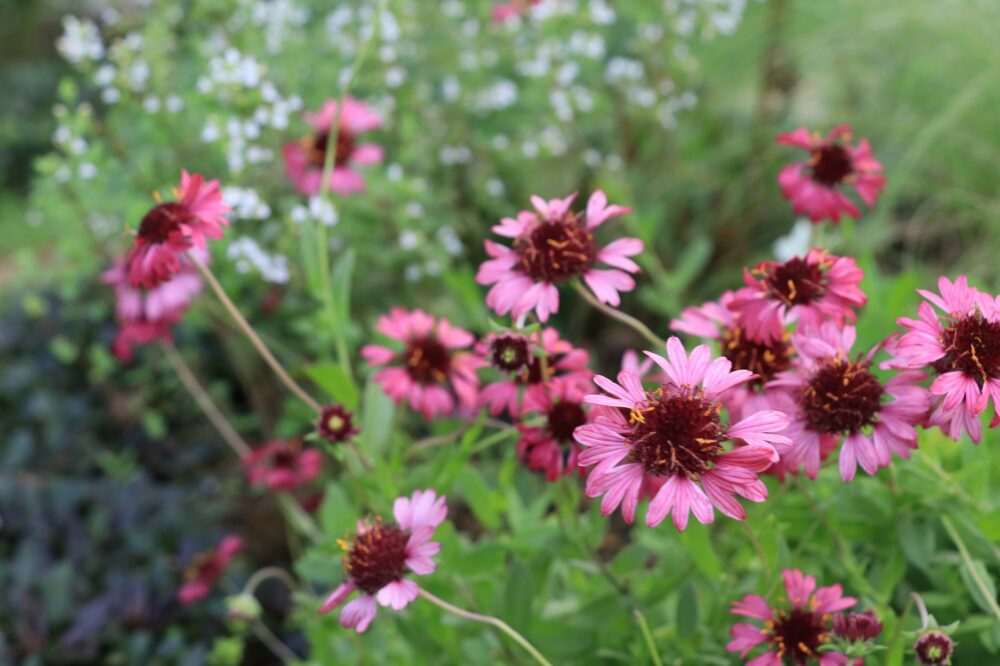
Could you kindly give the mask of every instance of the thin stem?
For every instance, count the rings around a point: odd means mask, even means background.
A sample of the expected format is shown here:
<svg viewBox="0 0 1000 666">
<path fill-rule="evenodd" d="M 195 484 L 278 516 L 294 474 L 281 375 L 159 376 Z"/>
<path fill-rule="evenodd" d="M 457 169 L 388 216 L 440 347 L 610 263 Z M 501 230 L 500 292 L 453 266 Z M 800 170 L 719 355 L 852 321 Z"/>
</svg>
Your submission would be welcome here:
<svg viewBox="0 0 1000 666">
<path fill-rule="evenodd" d="M 654 666 L 662 666 L 662 661 L 654 642 L 647 622 L 643 614 L 638 609 L 634 609 L 633 614 L 636 619 L 650 654 L 651 660 Z"/>
<path fill-rule="evenodd" d="M 277 494 L 277 499 L 289 523 L 298 531 L 314 541 L 318 541 L 321 536 L 321 532 L 315 521 L 298 503 L 294 497 L 286 493 Z"/>
<path fill-rule="evenodd" d="M 174 369 L 186 389 L 221 436 L 238 457 L 242 459 L 251 452 L 251 448 L 235 430 L 213 401 L 171 341 L 164 341 L 162 345 L 169 362 Z"/>
<path fill-rule="evenodd" d="M 291 590 L 296 590 L 299 586 L 289 572 L 277 566 L 270 566 L 257 570 L 248 580 L 244 586 L 243 593 L 254 595 L 258 586 L 267 580 L 274 579 L 280 580 Z"/>
<path fill-rule="evenodd" d="M 590 305 L 611 317 L 618 320 L 632 328 L 658 349 L 665 347 L 665 341 L 657 335 L 643 323 L 635 318 L 603 303 L 598 300 L 579 282 L 574 282 L 574 287 Z"/>
<path fill-rule="evenodd" d="M 975 566 L 970 554 L 963 540 L 948 517 L 942 515 L 941 520 L 944 527 L 952 540 L 958 548 L 964 564 L 977 588 L 987 603 L 991 611 L 1000 623 L 1000 607 L 987 581 L 982 580 L 980 572 Z"/>
<path fill-rule="evenodd" d="M 279 659 L 284 663 L 293 663 L 299 661 L 300 657 L 286 645 L 260 620 L 257 620 L 252 623 L 252 629 L 256 637 Z"/>
<path fill-rule="evenodd" d="M 517 643 L 534 658 L 536 662 L 545 666 L 552 666 L 552 664 L 523 636 L 502 620 L 492 616 L 479 614 L 464 610 L 441 599 L 421 588 L 419 594 L 432 603 L 453 614 L 468 620 L 491 625 L 503 632 Z"/>
<path fill-rule="evenodd" d="M 747 534 L 749 539 L 759 559 L 760 559 L 766 573 L 770 573 L 770 565 L 762 544 L 750 525 L 746 520 L 740 521 Z"/>
<path fill-rule="evenodd" d="M 929 615 L 925 604 L 922 598 L 918 593 L 915 592 L 911 594 L 911 599 L 917 606 L 921 622 L 921 629 L 923 630 L 927 628 L 929 624 Z"/>
<path fill-rule="evenodd" d="M 321 413 L 322 409 L 321 405 L 308 394 L 284 369 L 228 296 L 219 282 L 210 269 L 197 258 L 194 254 L 189 252 L 187 256 L 194 264 L 215 293 L 229 314 L 257 351 L 278 377 L 281 382 L 296 396 L 317 413 Z"/>
</svg>

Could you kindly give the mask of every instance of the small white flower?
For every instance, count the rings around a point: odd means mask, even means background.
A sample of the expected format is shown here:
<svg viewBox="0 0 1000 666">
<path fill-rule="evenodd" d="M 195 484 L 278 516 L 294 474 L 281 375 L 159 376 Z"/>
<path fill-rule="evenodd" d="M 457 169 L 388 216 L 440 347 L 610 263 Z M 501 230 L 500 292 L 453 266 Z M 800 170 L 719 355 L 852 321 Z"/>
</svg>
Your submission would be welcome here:
<svg viewBox="0 0 1000 666">
<path fill-rule="evenodd" d="M 403 170 L 401 166 L 397 163 L 391 163 L 386 169 L 386 175 L 390 181 L 399 181 L 403 176 Z"/>
<path fill-rule="evenodd" d="M 502 181 L 496 178 L 491 178 L 485 182 L 485 187 L 488 194 L 494 197 L 500 197 L 506 192 L 505 187 Z"/>
<path fill-rule="evenodd" d="M 184 105 L 183 99 L 179 96 L 174 94 L 170 94 L 165 99 L 165 106 L 167 111 L 171 113 L 177 113 L 183 109 Z"/>
<path fill-rule="evenodd" d="M 110 85 L 114 79 L 117 70 L 113 64 L 103 63 L 97 70 L 94 75 L 94 82 L 99 87 L 104 87 Z"/>
<path fill-rule="evenodd" d="M 413 282 L 417 281 L 421 278 L 422 274 L 422 270 L 420 266 L 416 265 L 408 265 L 404 271 L 404 276 L 407 281 Z"/>
<path fill-rule="evenodd" d="M 157 113 L 161 107 L 161 101 L 154 95 L 147 95 L 143 101 L 143 106 L 146 111 L 151 114 Z"/>
<path fill-rule="evenodd" d="M 408 202 L 404 208 L 405 214 L 409 216 L 414 218 L 421 217 L 424 213 L 424 209 L 423 205 L 419 202 Z"/>
<path fill-rule="evenodd" d="M 411 251 L 417 248 L 423 240 L 421 235 L 417 232 L 412 230 L 406 229 L 399 235 L 399 245 L 404 250 Z"/>
<path fill-rule="evenodd" d="M 98 60 L 104 56 L 105 51 L 97 24 L 89 19 L 79 19 L 71 14 L 62 18 L 63 33 L 56 41 L 57 50 L 68 61 L 73 64 L 78 64 L 87 60 Z"/>
<path fill-rule="evenodd" d="M 310 216 L 321 222 L 324 226 L 331 227 L 337 224 L 339 220 L 339 214 L 332 202 L 327 197 L 311 196 L 308 203 Z"/>
<path fill-rule="evenodd" d="M 121 97 L 121 91 L 114 87 L 108 87 L 101 92 L 101 100 L 107 104 L 113 104 L 119 101 Z"/>
<path fill-rule="evenodd" d="M 809 251 L 813 229 L 810 221 L 804 218 L 798 218 L 788 234 L 777 239 L 773 244 L 773 250 L 776 260 L 780 262 L 785 262 L 797 256 L 803 256 Z"/>
<path fill-rule="evenodd" d="M 79 164 L 78 172 L 79 177 L 84 180 L 92 180 L 97 174 L 97 167 L 93 163 L 87 162 Z"/>
</svg>

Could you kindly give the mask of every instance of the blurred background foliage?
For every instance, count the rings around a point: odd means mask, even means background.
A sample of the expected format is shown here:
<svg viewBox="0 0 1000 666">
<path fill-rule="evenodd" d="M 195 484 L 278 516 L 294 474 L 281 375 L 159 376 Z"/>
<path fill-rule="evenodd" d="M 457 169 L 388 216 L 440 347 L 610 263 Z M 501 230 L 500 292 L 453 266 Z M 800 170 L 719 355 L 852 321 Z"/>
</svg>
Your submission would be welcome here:
<svg viewBox="0 0 1000 666">
<path fill-rule="evenodd" d="M 360 372 L 324 378 L 340 330 L 353 351 L 367 340 L 376 316 L 395 304 L 417 305 L 480 333 L 488 316 L 473 278 L 490 225 L 526 206 L 531 193 L 550 197 L 598 188 L 636 211 L 618 224 L 647 242 L 639 286 L 622 305 L 661 334 L 680 309 L 738 285 L 742 268 L 767 258 L 795 221 L 774 180 L 779 167 L 800 156 L 774 144 L 774 134 L 801 126 L 823 130 L 845 121 L 870 140 L 890 180 L 876 208 L 856 223 L 820 230 L 817 241 L 860 259 L 870 300 L 858 323 L 862 343 L 873 344 L 895 330 L 895 317 L 916 311 L 915 287 L 931 287 L 938 274 L 968 273 L 981 288 L 997 293 L 1000 214 L 996 164 L 1000 161 L 1000 5 L 989 0 L 843 2 L 546 1 L 547 14 L 503 27 L 489 22 L 490 2 L 337 2 L 241 0 L 75 2 L 17 0 L 0 5 L 0 77 L 6 96 L 0 111 L 0 415 L 4 441 L 0 464 L 0 654 L 16 663 L 269 663 L 261 647 L 224 620 L 221 596 L 183 611 L 172 601 L 185 561 L 228 531 L 254 535 L 243 566 L 287 563 L 313 585 L 333 584 L 340 574 L 332 541 L 303 551 L 290 543 L 273 500 L 246 490 L 238 470 L 155 347 L 124 367 L 107 352 L 114 331 L 112 295 L 98 280 L 149 206 L 151 190 L 167 191 L 182 167 L 221 178 L 237 211 L 226 240 L 215 246 L 214 270 L 277 354 L 302 375 L 306 366 L 335 399 L 355 402 L 368 428 L 392 422 L 397 426 L 366 441 L 381 461 L 377 473 L 355 485 L 331 481 L 316 517 L 331 540 L 347 532 L 355 515 L 389 510 L 392 496 L 431 484 L 455 499 L 432 591 L 507 620 L 559 663 L 635 663 L 648 657 L 630 610 L 642 608 L 669 663 L 727 664 L 728 604 L 739 593 L 773 590 L 781 566 L 796 566 L 847 589 L 886 620 L 884 664 L 910 663 L 900 631 L 916 622 L 907 595 L 918 590 L 941 621 L 963 620 L 957 664 L 994 664 L 1000 644 L 994 580 L 1000 568 L 1000 503 L 995 430 L 976 448 L 925 432 L 916 458 L 845 486 L 832 472 L 815 483 L 780 485 L 747 519 L 767 558 L 761 558 L 739 525 L 694 526 L 686 533 L 609 525 L 591 505 L 581 514 L 576 484 L 549 485 L 517 466 L 511 442 L 481 450 L 485 434 L 473 427 L 457 444 L 413 460 L 406 444 L 428 427 L 393 410 Z M 419 602 L 394 621 L 385 612 L 362 639 L 315 615 L 312 589 L 293 612 L 288 595 L 268 587 L 264 605 L 277 632 L 311 663 L 516 663 L 522 658 L 490 631 L 460 626 Z M 365 170 L 368 192 L 327 209 L 296 194 L 281 173 L 280 145 L 307 133 L 299 113 L 337 95 L 359 57 L 350 92 L 383 111 L 388 123 L 372 137 L 386 148 L 386 164 Z M 177 344 L 243 434 L 254 442 L 308 432 L 310 415 L 287 399 L 213 300 L 202 297 L 177 333 Z M 565 337 L 592 351 L 597 371 L 613 372 L 623 350 L 643 343 L 567 294 L 557 324 Z M 326 284 L 303 271 L 311 218 L 328 220 L 339 309 L 331 315 L 317 307 Z M 101 53 L 80 34 L 67 41 L 66 12 L 94 23 Z M 629 590 L 605 583 L 592 552 Z"/>
</svg>

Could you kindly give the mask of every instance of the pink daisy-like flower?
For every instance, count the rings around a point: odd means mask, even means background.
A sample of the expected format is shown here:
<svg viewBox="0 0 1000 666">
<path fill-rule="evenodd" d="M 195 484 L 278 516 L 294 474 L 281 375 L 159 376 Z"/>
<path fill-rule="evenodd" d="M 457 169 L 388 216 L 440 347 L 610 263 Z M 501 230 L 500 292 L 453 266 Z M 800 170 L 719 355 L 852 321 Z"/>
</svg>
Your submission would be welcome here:
<svg viewBox="0 0 1000 666">
<path fill-rule="evenodd" d="M 881 164 L 873 158 L 867 139 L 862 139 L 856 147 L 850 144 L 850 125 L 840 125 L 832 130 L 826 138 L 802 128 L 777 137 L 777 143 L 799 147 L 810 152 L 810 159 L 806 162 L 791 164 L 783 168 L 778 177 L 778 182 L 786 199 L 790 200 L 796 213 L 806 214 L 814 223 L 828 218 L 837 224 L 844 213 L 855 219 L 860 215 L 858 207 L 843 190 L 850 185 L 869 208 L 874 205 L 886 181 Z"/>
<path fill-rule="evenodd" d="M 393 308 L 387 316 L 380 317 L 376 329 L 391 339 L 404 343 L 402 352 L 383 346 L 367 345 L 360 351 L 371 367 L 385 366 L 373 376 L 385 392 L 399 404 L 405 400 L 428 419 L 453 413 L 457 404 L 470 410 L 477 406 L 479 381 L 476 372 L 484 363 L 477 355 L 463 350 L 470 347 L 474 341 L 473 335 L 442 318 L 437 319 L 418 309 L 411 311 L 401 308 Z"/>
<path fill-rule="evenodd" d="M 193 558 L 191 564 L 185 572 L 185 581 L 177 593 L 177 599 L 181 604 L 190 605 L 208 596 L 212 586 L 221 576 L 229 565 L 234 556 L 243 549 L 244 543 L 241 537 L 230 535 L 223 538 L 214 551 L 199 554 Z"/>
<path fill-rule="evenodd" d="M 561 199 L 545 200 L 537 196 L 530 198 L 536 211 L 521 211 L 516 218 L 505 218 L 492 230 L 499 235 L 513 239 L 511 248 L 485 240 L 485 249 L 490 258 L 480 266 L 476 279 L 479 284 L 492 286 L 486 298 L 487 305 L 500 315 L 511 313 L 518 319 L 534 309 L 540 321 L 547 321 L 550 314 L 559 311 L 559 294 L 556 285 L 580 276 L 601 302 L 614 306 L 620 303 L 619 292 L 632 290 L 636 284 L 629 274 L 639 272 L 639 266 L 629 258 L 641 252 L 644 244 L 636 238 L 621 238 L 603 247 L 597 244 L 593 231 L 609 218 L 632 212 L 629 208 L 608 204 L 605 192 L 598 190 L 590 196 L 585 213 L 573 213 L 569 208 L 577 194 Z M 610 265 L 613 269 L 597 269 L 598 261 Z"/>
<path fill-rule="evenodd" d="M 746 662 L 746 666 L 781 666 L 786 663 L 802 666 L 817 664 L 821 666 L 846 666 L 849 657 L 841 653 L 819 650 L 831 640 L 833 614 L 851 607 L 858 603 L 855 598 L 845 597 L 839 584 L 817 589 L 815 578 L 794 569 L 784 569 L 783 575 L 787 598 L 772 606 L 766 599 L 758 595 L 748 595 L 733 604 L 731 613 L 763 621 L 763 627 L 744 622 L 737 623 L 731 629 L 731 640 L 725 648 L 731 652 L 739 652 L 741 658 L 746 658 L 750 651 L 760 645 L 766 646 L 766 652 Z"/>
<path fill-rule="evenodd" d="M 251 485 L 266 487 L 274 491 L 290 491 L 307 484 L 319 476 L 322 464 L 322 454 L 316 449 L 303 449 L 300 440 L 288 441 L 279 440 L 270 442 L 255 449 L 243 458 L 243 462 Z"/>
<path fill-rule="evenodd" d="M 513 417 L 519 416 L 522 410 L 539 411 L 542 406 L 548 404 L 546 393 L 548 384 L 555 378 L 572 383 L 582 389 L 589 388 L 592 374 L 588 366 L 589 356 L 585 350 L 573 347 L 571 343 L 562 339 L 554 328 L 547 328 L 527 336 L 514 333 L 488 334 L 476 347 L 477 353 L 493 367 L 511 376 L 488 384 L 481 389 L 480 398 L 483 404 L 488 406 L 490 414 L 496 416 L 506 410 Z"/>
<path fill-rule="evenodd" d="M 362 192 L 365 186 L 363 178 L 352 167 L 381 163 L 384 151 L 377 143 L 357 143 L 358 135 L 381 127 L 382 120 L 378 113 L 363 103 L 350 97 L 346 97 L 339 121 L 339 132 L 336 138 L 334 161 L 329 183 L 329 190 L 344 195 Z M 315 195 L 321 191 L 323 171 L 327 153 L 330 147 L 332 126 L 337 115 L 338 104 L 337 100 L 327 100 L 317 113 L 304 113 L 304 119 L 313 129 L 313 134 L 299 141 L 284 144 L 282 149 L 287 177 L 300 192 L 306 195 Z"/>
<path fill-rule="evenodd" d="M 840 327 L 829 321 L 817 326 L 800 326 L 793 337 L 793 343 L 799 355 L 795 368 L 781 373 L 767 387 L 774 390 L 771 405 L 789 414 L 791 420 L 786 434 L 792 443 L 776 446 L 785 468 L 793 470 L 803 467 L 810 478 L 817 478 L 823 449 L 840 443 L 839 468 L 844 481 L 853 480 L 858 464 L 870 475 L 889 465 L 892 453 L 907 459 L 912 449 L 917 448 L 917 426 L 925 421 L 929 406 L 928 392 L 918 384 L 925 377 L 921 372 L 912 370 L 899 372 L 883 383 L 871 370 L 872 358 L 882 345 L 876 346 L 864 357 L 850 358 L 850 352 L 857 335 L 853 326 Z"/>
<path fill-rule="evenodd" d="M 501 23 L 524 14 L 533 6 L 540 4 L 541 0 L 514 0 L 514 1 L 495 4 L 491 11 L 491 16 L 494 22 Z"/>
<path fill-rule="evenodd" d="M 747 287 L 735 292 L 727 307 L 738 314 L 740 324 L 750 339 L 757 341 L 777 341 L 785 335 L 785 325 L 794 321 L 817 322 L 828 319 L 853 322 L 856 318 L 855 310 L 866 303 L 867 297 L 859 286 L 864 274 L 853 258 L 830 255 L 822 249 L 814 248 L 803 258 L 795 257 L 783 263 L 771 261 L 763 262 L 754 269 L 744 271 L 744 279 Z"/>
<path fill-rule="evenodd" d="M 182 169 L 179 187 L 173 191 L 177 201 L 157 203 L 142 219 L 134 244 L 127 258 L 129 283 L 134 287 L 154 288 L 171 279 L 182 270 L 182 254 L 193 247 L 205 248 L 207 238 L 218 239 L 223 237 L 223 227 L 229 224 L 224 215 L 231 210 L 223 201 L 218 180 L 205 181 L 200 174 L 191 175 Z"/>
<path fill-rule="evenodd" d="M 930 392 L 937 399 L 930 420 L 956 440 L 965 429 L 977 444 L 983 433 L 977 417 L 992 403 L 996 413 L 1000 404 L 1000 297 L 995 298 L 968 285 L 967 276 L 961 275 L 953 283 L 943 276 L 938 281 L 940 295 L 926 290 L 917 290 L 927 300 L 918 306 L 918 319 L 901 318 L 896 321 L 907 330 L 895 343 L 892 351 L 902 363 L 911 368 L 930 367 L 937 376 L 930 387 Z M 989 424 L 993 428 L 1000 423 L 999 415 Z M 936 312 L 935 305 L 943 314 Z"/>
<path fill-rule="evenodd" d="M 517 425 L 521 437 L 517 445 L 518 457 L 530 469 L 544 473 L 548 482 L 554 482 L 562 475 L 568 475 L 575 472 L 583 477 L 585 471 L 577 465 L 581 448 L 573 438 L 576 428 L 592 421 L 596 410 L 588 410 L 588 406 L 584 404 L 584 391 L 574 382 L 556 378 L 552 380 L 540 395 L 541 400 L 525 411 L 524 420 Z M 540 415 L 544 421 L 540 424 L 534 424 L 533 415 Z"/>
<path fill-rule="evenodd" d="M 377 517 L 374 522 L 358 521 L 356 533 L 347 541 L 339 541 L 346 554 L 342 560 L 347 579 L 332 591 L 319 609 L 319 613 L 327 613 L 338 607 L 355 591 L 360 591 L 360 596 L 347 603 L 340 613 L 340 625 L 364 633 L 376 615 L 376 602 L 384 607 L 389 606 L 399 612 L 419 595 L 419 585 L 404 577 L 408 572 L 418 575 L 427 575 L 435 571 L 436 565 L 432 558 L 440 551 L 440 544 L 432 541 L 434 531 L 447 515 L 445 496 L 437 497 L 433 488 L 425 491 L 417 490 L 409 497 L 398 497 L 392 506 L 396 523 L 386 523 Z"/>
<path fill-rule="evenodd" d="M 594 466 L 587 479 L 586 492 L 589 497 L 603 496 L 601 511 L 606 516 L 621 505 L 624 519 L 633 522 L 639 495 L 648 474 L 666 479 L 646 511 L 646 525 L 657 526 L 669 513 L 677 530 L 685 530 L 690 512 L 703 524 L 714 520 L 714 507 L 727 516 L 741 521 L 746 513 L 734 494 L 758 503 L 767 498 L 767 489 L 757 476 L 779 458 L 773 446 L 791 442 L 779 434 L 787 426 L 788 416 L 778 411 L 761 411 L 730 425 L 723 423 L 720 415 L 724 405 L 719 396 L 754 377 L 748 370 L 731 371 L 731 362 L 724 358 L 712 359 L 708 345 L 700 345 L 688 356 L 678 338 L 671 336 L 666 345 L 669 360 L 650 352 L 645 352 L 664 372 L 668 380 L 652 391 L 646 391 L 635 372 L 620 371 L 617 383 L 598 375 L 594 383 L 609 394 L 587 395 L 586 402 L 613 408 L 598 415 L 594 422 L 576 429 L 575 439 L 587 449 L 579 457 L 580 466 Z M 726 452 L 723 443 L 727 440 L 742 440 L 747 444 Z"/>
</svg>

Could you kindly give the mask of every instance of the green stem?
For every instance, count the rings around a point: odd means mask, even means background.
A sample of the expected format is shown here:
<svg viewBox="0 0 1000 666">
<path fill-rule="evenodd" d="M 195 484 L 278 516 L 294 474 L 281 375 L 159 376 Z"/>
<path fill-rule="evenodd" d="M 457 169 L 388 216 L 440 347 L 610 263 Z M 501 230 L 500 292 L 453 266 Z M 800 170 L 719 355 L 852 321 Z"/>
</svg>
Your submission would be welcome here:
<svg viewBox="0 0 1000 666">
<path fill-rule="evenodd" d="M 659 350 L 665 347 L 665 340 L 661 338 L 651 331 L 647 326 L 637 319 L 627 314 L 600 302 L 590 291 L 579 282 L 575 280 L 574 287 L 590 305 L 607 315 L 629 326 L 651 343 Z"/>
<path fill-rule="evenodd" d="M 320 529 L 310 515 L 303 510 L 294 497 L 286 493 L 279 493 L 277 497 L 278 502 L 288 522 L 299 532 L 314 541 L 318 541 L 321 536 Z"/>
<path fill-rule="evenodd" d="M 942 515 L 941 520 L 942 524 L 959 551 L 964 564 L 972 580 L 982 596 L 986 600 L 990 610 L 1000 624 L 1000 607 L 997 603 L 996 599 L 987 582 L 982 579 L 979 571 L 975 566 L 970 554 L 963 540 L 948 517 Z"/>
<path fill-rule="evenodd" d="M 637 608 L 633 612 L 635 618 L 639 626 L 648 650 L 649 650 L 651 660 L 654 666 L 663 666 L 663 663 L 655 644 L 647 622 L 643 614 Z"/>
</svg>

